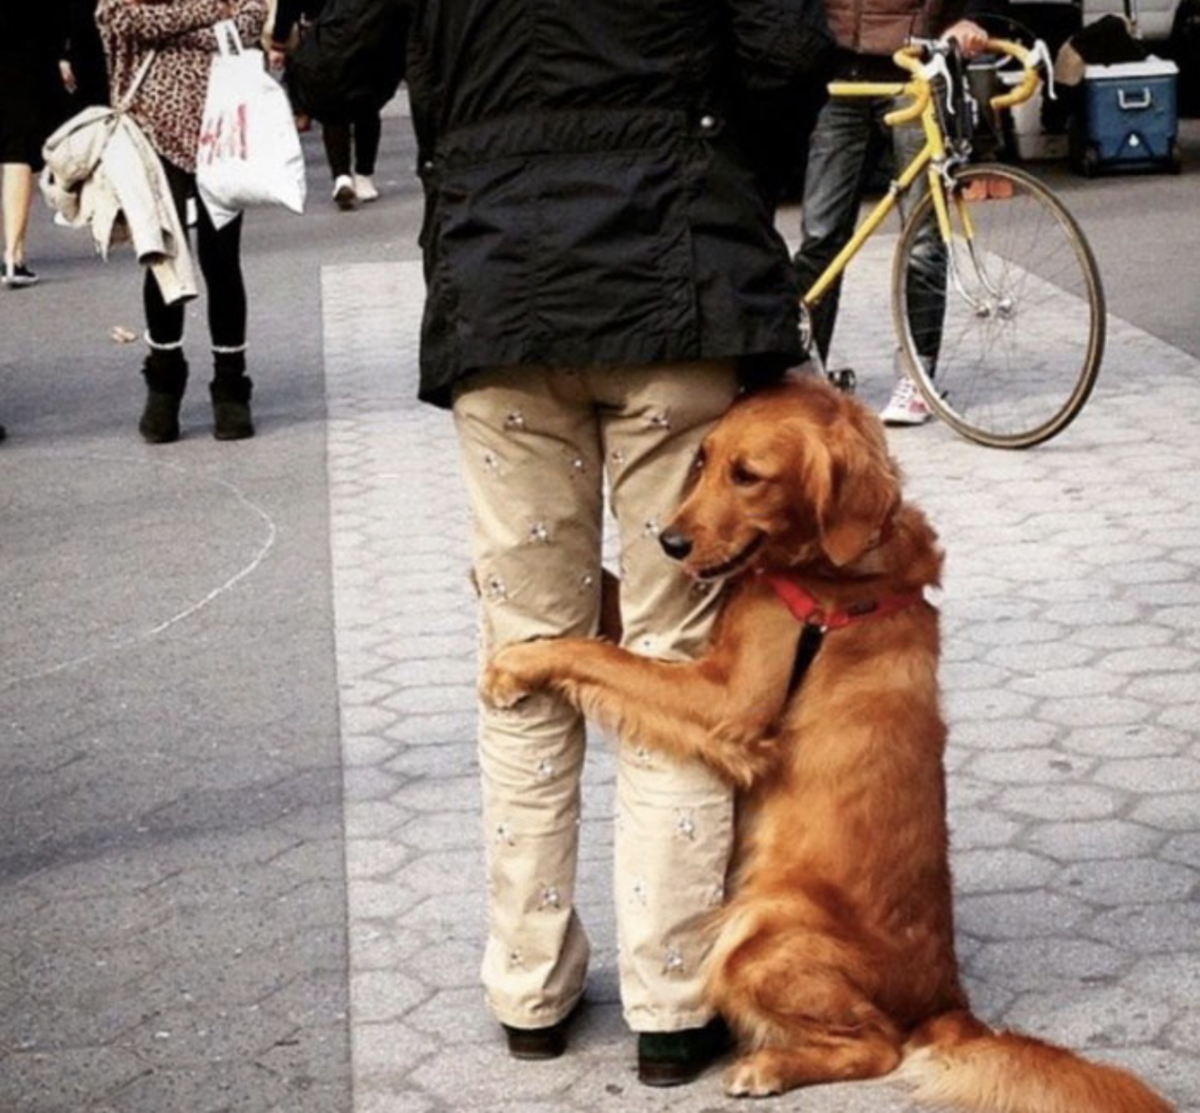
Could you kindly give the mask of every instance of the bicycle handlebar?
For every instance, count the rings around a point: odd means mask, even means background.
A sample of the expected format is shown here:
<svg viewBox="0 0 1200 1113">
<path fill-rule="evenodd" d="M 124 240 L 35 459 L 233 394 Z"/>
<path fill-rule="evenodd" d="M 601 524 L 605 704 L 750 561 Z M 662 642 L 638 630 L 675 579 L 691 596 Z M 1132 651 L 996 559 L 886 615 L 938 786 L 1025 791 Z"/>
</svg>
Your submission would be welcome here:
<svg viewBox="0 0 1200 1113">
<path fill-rule="evenodd" d="M 1024 68 L 1023 80 L 1016 88 L 1007 93 L 995 96 L 990 99 L 991 107 L 996 110 L 1011 107 L 1029 100 L 1035 95 L 1041 79 L 1037 67 L 1039 58 L 1021 44 L 1007 40 L 989 40 L 986 49 L 991 52 L 1005 54 L 1018 60 Z"/>
<path fill-rule="evenodd" d="M 990 103 L 993 109 L 1007 108 L 1027 101 L 1034 95 L 1041 80 L 1037 68 L 1039 56 L 1022 45 L 1011 40 L 989 39 L 980 53 L 1003 54 L 1020 62 L 1024 70 L 1023 81 L 1009 92 L 992 97 Z M 895 64 L 915 76 L 922 76 L 926 66 L 925 54 L 927 50 L 938 49 L 941 44 L 928 40 L 913 40 L 893 55 Z M 921 91 L 912 104 L 888 115 L 884 120 L 890 125 L 907 122 L 918 117 L 929 99 L 928 84 L 924 83 Z"/>
</svg>

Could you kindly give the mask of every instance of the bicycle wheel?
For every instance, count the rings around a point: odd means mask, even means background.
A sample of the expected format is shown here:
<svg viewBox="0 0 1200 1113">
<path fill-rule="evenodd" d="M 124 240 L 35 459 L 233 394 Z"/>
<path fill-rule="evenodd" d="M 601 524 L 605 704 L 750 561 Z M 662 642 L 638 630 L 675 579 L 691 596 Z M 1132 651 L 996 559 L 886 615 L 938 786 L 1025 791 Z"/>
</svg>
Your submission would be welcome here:
<svg viewBox="0 0 1200 1113">
<path fill-rule="evenodd" d="M 998 164 L 979 164 L 958 169 L 948 196 L 952 233 L 949 249 L 942 241 L 931 196 L 927 193 L 914 208 L 904 228 L 895 253 L 892 288 L 895 325 L 910 373 L 933 411 L 962 436 L 990 447 L 1022 448 L 1041 443 L 1061 432 L 1078 415 L 1094 386 L 1103 355 L 1106 321 L 1103 291 L 1095 260 L 1078 224 L 1053 193 L 1026 171 Z"/>
</svg>

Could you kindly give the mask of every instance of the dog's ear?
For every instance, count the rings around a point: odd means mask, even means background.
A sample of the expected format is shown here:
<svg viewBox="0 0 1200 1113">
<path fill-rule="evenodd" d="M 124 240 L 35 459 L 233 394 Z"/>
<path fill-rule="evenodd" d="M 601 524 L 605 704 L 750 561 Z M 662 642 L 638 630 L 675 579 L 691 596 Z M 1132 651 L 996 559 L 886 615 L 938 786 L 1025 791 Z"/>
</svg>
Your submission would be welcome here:
<svg viewBox="0 0 1200 1113">
<path fill-rule="evenodd" d="M 828 450 L 829 470 L 816 507 L 821 547 L 833 564 L 839 567 L 849 564 L 862 555 L 881 531 L 901 500 L 898 470 L 889 455 L 882 430 L 874 428 L 871 419 L 859 414 L 850 405 L 848 413 L 829 430 Z"/>
</svg>

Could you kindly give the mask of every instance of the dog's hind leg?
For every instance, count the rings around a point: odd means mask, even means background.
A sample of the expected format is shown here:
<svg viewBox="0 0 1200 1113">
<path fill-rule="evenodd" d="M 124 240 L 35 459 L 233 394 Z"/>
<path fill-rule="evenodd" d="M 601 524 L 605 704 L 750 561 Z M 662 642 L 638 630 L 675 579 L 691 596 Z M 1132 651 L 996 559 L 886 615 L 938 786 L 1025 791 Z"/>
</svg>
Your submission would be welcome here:
<svg viewBox="0 0 1200 1113">
<path fill-rule="evenodd" d="M 732 919 L 723 934 L 728 948 L 718 945 L 710 975 L 709 992 L 714 1006 L 733 1023 L 746 1052 L 725 1073 L 725 1088 L 732 1096 L 763 1096 L 814 1083 L 879 1077 L 896 1069 L 902 1058 L 903 1035 L 897 1025 L 873 1002 L 866 987 L 871 973 L 853 942 L 800 926 L 772 931 L 768 919 L 755 930 L 750 921 Z"/>
<path fill-rule="evenodd" d="M 900 1064 L 901 1052 L 897 1041 L 889 1032 L 869 1029 L 852 1033 L 836 1034 L 813 1031 L 806 1036 L 812 1041 L 805 1043 L 806 1034 L 797 1034 L 801 1042 L 795 1046 L 762 1048 L 737 1059 L 725 1072 L 723 1083 L 726 1093 L 732 1096 L 766 1096 L 785 1092 L 800 1086 L 819 1083 L 874 1078 L 890 1073 Z"/>
</svg>

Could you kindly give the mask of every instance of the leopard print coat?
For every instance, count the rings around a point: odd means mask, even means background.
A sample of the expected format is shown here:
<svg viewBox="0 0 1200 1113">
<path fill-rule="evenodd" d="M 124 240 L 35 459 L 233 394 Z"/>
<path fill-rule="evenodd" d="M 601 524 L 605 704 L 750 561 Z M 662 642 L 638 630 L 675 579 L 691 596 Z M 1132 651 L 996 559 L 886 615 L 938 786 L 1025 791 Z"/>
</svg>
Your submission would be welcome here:
<svg viewBox="0 0 1200 1113">
<path fill-rule="evenodd" d="M 193 174 L 212 57 L 218 47 L 211 27 L 221 19 L 221 0 L 100 0 L 96 16 L 108 61 L 112 102 L 118 104 L 129 88 L 141 62 L 151 48 L 159 51 L 130 107 L 130 113 L 161 157 Z M 244 45 L 257 47 L 266 15 L 265 0 L 233 0 L 234 19 Z"/>
</svg>

